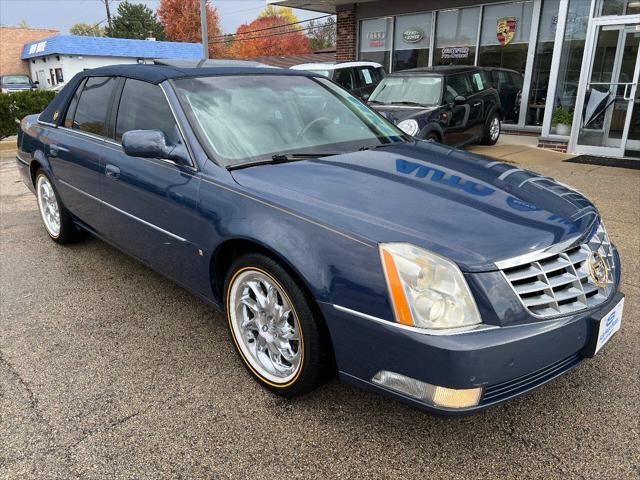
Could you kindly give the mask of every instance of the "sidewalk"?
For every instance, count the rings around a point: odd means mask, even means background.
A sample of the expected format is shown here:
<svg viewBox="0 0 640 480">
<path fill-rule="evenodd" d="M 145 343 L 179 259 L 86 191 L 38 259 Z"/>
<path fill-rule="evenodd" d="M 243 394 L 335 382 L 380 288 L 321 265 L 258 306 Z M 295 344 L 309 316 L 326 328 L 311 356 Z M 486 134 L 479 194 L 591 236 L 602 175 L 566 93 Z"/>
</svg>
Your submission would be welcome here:
<svg viewBox="0 0 640 480">
<path fill-rule="evenodd" d="M 537 137 L 533 137 L 502 134 L 497 144 L 492 146 L 478 145 L 473 145 L 468 148 L 469 151 L 501 160 L 510 163 L 515 163 L 532 167 L 537 165 L 544 166 L 560 165 L 562 161 L 575 156 L 571 154 L 562 153 L 547 149 L 537 148 Z"/>
</svg>

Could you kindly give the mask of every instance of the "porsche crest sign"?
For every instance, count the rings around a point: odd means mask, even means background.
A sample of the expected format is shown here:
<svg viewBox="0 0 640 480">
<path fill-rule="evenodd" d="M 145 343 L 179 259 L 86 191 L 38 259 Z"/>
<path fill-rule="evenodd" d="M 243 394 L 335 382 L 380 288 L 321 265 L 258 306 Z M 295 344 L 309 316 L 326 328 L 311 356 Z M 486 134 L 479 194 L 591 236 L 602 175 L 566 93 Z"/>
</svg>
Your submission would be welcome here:
<svg viewBox="0 0 640 480">
<path fill-rule="evenodd" d="M 496 31 L 498 40 L 503 47 L 509 44 L 515 35 L 517 27 L 517 17 L 502 17 L 497 20 L 497 26 Z"/>
</svg>

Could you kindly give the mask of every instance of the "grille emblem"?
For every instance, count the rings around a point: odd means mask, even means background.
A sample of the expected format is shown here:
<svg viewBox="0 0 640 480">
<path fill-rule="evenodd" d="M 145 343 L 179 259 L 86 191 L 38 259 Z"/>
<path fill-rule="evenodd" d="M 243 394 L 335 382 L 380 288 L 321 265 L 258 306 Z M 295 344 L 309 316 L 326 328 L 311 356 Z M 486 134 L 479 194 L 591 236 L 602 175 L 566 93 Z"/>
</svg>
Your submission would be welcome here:
<svg viewBox="0 0 640 480">
<path fill-rule="evenodd" d="M 609 273 L 608 268 L 606 262 L 604 258 L 600 253 L 596 252 L 592 252 L 589 258 L 589 274 L 593 281 L 601 288 L 605 288 L 608 282 L 609 278 Z"/>
</svg>

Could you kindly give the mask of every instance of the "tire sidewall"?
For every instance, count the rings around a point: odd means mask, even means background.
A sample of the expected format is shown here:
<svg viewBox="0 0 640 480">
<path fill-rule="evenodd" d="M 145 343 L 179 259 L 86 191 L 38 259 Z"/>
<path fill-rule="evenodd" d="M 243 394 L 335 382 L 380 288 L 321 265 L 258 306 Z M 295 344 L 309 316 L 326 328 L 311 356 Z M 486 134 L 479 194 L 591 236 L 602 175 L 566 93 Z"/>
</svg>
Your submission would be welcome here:
<svg viewBox="0 0 640 480">
<path fill-rule="evenodd" d="M 36 191 L 36 201 L 38 206 L 38 210 L 46 232 L 51 239 L 56 242 L 62 244 L 70 243 L 76 238 L 77 232 L 73 224 L 73 222 L 61 199 L 57 189 L 48 172 L 41 168 L 36 173 L 34 182 Z M 38 182 L 41 177 L 45 177 L 50 185 L 57 201 L 60 220 L 60 230 L 57 236 L 52 235 L 51 233 L 44 223 L 43 214 L 40 204 L 38 188 Z"/>
<path fill-rule="evenodd" d="M 497 112 L 492 112 L 489 116 L 485 125 L 484 131 L 483 144 L 488 145 L 493 145 L 497 142 L 500 137 L 501 133 L 501 121 L 500 116 Z M 490 130 L 491 124 L 496 117 L 499 123 L 499 131 L 498 135 L 494 141 L 491 137 Z"/>
<path fill-rule="evenodd" d="M 276 261 L 265 255 L 256 253 L 243 255 L 233 262 L 227 274 L 224 286 L 224 309 L 227 319 L 229 333 L 236 351 L 245 367 L 258 382 L 266 389 L 283 396 L 290 397 L 302 394 L 315 388 L 321 380 L 322 360 L 322 344 L 316 318 L 315 319 L 308 298 L 286 270 Z M 262 376 L 251 364 L 250 359 L 246 357 L 240 345 L 241 340 L 236 338 L 231 316 L 231 302 L 230 293 L 235 279 L 243 272 L 248 270 L 255 270 L 268 276 L 287 298 L 298 321 L 298 328 L 300 333 L 302 354 L 300 366 L 294 377 L 284 383 L 277 383 Z"/>
</svg>

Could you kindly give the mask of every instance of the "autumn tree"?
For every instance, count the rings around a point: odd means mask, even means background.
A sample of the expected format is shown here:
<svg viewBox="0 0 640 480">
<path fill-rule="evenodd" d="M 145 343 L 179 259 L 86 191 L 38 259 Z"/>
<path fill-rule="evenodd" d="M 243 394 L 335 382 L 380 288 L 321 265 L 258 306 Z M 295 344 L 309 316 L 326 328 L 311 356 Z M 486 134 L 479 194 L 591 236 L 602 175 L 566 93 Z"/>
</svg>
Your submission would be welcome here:
<svg viewBox="0 0 640 480">
<path fill-rule="evenodd" d="M 292 27 L 285 18 L 276 16 L 258 18 L 249 24 L 243 24 L 237 30 L 231 49 L 233 56 L 240 58 L 248 58 L 261 56 L 288 55 L 310 53 L 311 51 L 308 37 L 300 29 Z"/>
<path fill-rule="evenodd" d="M 165 40 L 166 36 L 162 25 L 158 20 L 155 14 L 150 8 L 143 4 L 135 4 L 125 0 L 118 5 L 117 12 L 112 21 L 112 27 L 108 33 L 110 37 L 117 38 L 144 39 L 150 37 L 156 38 L 158 40 Z"/>
<path fill-rule="evenodd" d="M 280 17 L 287 21 L 285 23 L 291 24 L 298 23 L 299 19 L 290 7 L 281 7 L 270 4 L 259 14 L 258 18 L 273 17 Z"/>
<path fill-rule="evenodd" d="M 97 24 L 81 23 L 76 23 L 69 28 L 69 33 L 72 35 L 85 36 L 100 37 L 104 37 L 106 33 L 105 28 Z"/>
<path fill-rule="evenodd" d="M 168 37 L 171 41 L 202 43 L 199 4 L 199 0 L 161 0 L 157 13 Z M 209 41 L 209 57 L 214 58 L 222 56 L 226 50 L 221 31 L 219 17 L 217 10 L 209 0 L 206 0 L 206 6 L 207 26 Z"/>
</svg>

